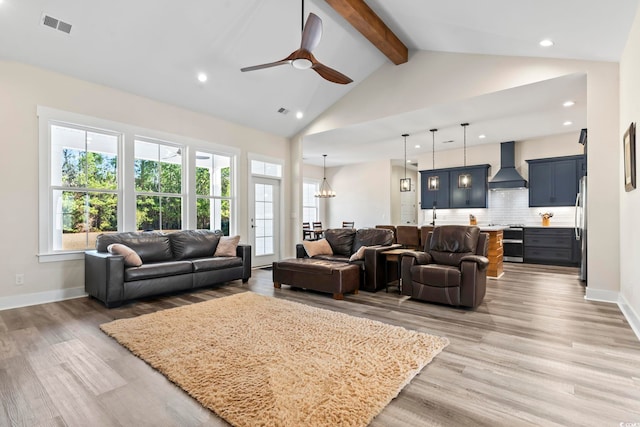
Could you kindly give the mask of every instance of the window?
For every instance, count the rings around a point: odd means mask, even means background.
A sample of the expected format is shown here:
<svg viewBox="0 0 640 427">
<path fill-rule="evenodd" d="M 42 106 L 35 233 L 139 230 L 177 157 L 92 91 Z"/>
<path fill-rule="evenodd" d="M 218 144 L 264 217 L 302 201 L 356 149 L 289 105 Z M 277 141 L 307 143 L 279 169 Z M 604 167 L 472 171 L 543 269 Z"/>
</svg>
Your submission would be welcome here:
<svg viewBox="0 0 640 427">
<path fill-rule="evenodd" d="M 135 154 L 134 169 L 136 200 L 136 226 L 138 230 L 154 230 L 173 231 L 182 229 L 182 148 L 160 143 L 135 140 Z"/>
<path fill-rule="evenodd" d="M 118 180 L 120 135 L 71 125 L 52 123 L 50 127 L 51 148 L 50 205 L 54 217 L 49 240 L 54 251 L 69 250 L 83 250 L 94 247 L 97 234 L 105 232 L 113 232 L 118 231 L 119 179 Z"/>
<path fill-rule="evenodd" d="M 236 157 L 241 151 L 235 148 L 164 133 L 68 112 L 38 106 L 39 132 L 39 169 L 45 172 L 39 175 L 39 260 L 43 262 L 82 259 L 82 251 L 95 248 L 96 235 L 103 233 L 142 230 L 161 230 L 167 232 L 183 229 L 207 228 L 223 230 L 226 235 L 235 233 L 235 196 L 234 186 Z"/>
<path fill-rule="evenodd" d="M 303 222 L 307 222 L 311 223 L 315 221 L 319 221 L 319 199 L 315 195 L 319 190 L 319 182 L 315 181 L 303 181 Z"/>
<path fill-rule="evenodd" d="M 281 178 L 282 176 L 282 166 L 279 164 L 272 163 L 256 160 L 251 160 L 251 175 L 261 175 L 265 176 Z"/>
<path fill-rule="evenodd" d="M 197 197 L 196 206 L 196 225 L 198 229 L 208 229 L 221 230 L 225 236 L 230 234 L 229 227 L 231 204 L 231 166 L 232 160 L 231 156 L 226 156 L 197 151 L 196 156 L 196 193 Z"/>
</svg>

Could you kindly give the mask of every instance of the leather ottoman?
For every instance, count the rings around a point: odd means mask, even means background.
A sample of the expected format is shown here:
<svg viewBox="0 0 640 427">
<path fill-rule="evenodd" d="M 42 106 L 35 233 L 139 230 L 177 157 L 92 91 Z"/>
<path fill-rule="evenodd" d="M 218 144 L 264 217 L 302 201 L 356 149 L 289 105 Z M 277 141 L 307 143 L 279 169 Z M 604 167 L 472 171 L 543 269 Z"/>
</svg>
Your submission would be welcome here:
<svg viewBox="0 0 640 427">
<path fill-rule="evenodd" d="M 332 293 L 334 299 L 342 300 L 344 292 L 352 292 L 357 295 L 360 281 L 360 269 L 357 265 L 341 262 L 321 260 L 310 258 L 295 258 L 278 261 L 273 263 L 273 280 L 275 288 L 280 288 L 283 283 L 291 286 L 325 292 Z"/>
</svg>

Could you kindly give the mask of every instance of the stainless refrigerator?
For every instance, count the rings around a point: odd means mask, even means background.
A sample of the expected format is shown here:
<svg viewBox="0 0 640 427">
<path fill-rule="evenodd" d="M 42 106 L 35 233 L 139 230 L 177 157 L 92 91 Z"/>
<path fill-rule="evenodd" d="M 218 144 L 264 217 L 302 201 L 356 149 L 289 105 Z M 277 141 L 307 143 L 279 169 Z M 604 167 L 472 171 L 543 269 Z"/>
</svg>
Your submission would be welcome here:
<svg viewBox="0 0 640 427">
<path fill-rule="evenodd" d="M 579 243 L 581 250 L 580 280 L 585 282 L 586 286 L 587 276 L 587 212 L 586 208 L 587 204 L 587 177 L 583 176 L 580 180 L 579 185 L 579 192 L 576 198 L 575 211 L 575 236 Z"/>
</svg>

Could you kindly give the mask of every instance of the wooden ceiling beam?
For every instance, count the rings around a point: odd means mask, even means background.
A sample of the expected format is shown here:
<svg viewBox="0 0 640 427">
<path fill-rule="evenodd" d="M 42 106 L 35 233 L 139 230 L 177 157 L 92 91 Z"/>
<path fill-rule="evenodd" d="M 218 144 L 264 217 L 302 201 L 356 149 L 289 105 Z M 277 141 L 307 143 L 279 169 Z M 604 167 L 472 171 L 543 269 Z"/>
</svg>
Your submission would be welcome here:
<svg viewBox="0 0 640 427">
<path fill-rule="evenodd" d="M 408 61 L 408 49 L 402 42 L 366 3 L 362 0 L 325 0 L 329 5 L 345 19 L 383 53 L 395 64 L 398 65 Z"/>
</svg>

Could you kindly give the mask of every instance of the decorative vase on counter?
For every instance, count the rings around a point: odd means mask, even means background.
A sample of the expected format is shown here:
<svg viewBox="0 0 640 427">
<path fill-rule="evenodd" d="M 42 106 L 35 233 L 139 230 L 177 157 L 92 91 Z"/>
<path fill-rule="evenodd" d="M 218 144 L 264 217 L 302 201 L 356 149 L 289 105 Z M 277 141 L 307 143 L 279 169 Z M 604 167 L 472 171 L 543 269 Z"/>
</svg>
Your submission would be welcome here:
<svg viewBox="0 0 640 427">
<path fill-rule="evenodd" d="M 539 214 L 542 218 L 542 226 L 545 227 L 550 225 L 550 218 L 553 217 L 553 212 L 543 212 L 545 213 L 540 212 Z"/>
<path fill-rule="evenodd" d="M 469 218 L 470 225 L 477 225 L 477 220 L 475 216 L 471 214 L 470 213 Z"/>
</svg>

